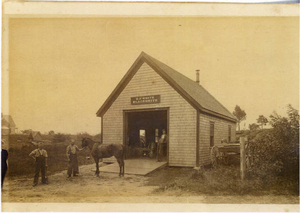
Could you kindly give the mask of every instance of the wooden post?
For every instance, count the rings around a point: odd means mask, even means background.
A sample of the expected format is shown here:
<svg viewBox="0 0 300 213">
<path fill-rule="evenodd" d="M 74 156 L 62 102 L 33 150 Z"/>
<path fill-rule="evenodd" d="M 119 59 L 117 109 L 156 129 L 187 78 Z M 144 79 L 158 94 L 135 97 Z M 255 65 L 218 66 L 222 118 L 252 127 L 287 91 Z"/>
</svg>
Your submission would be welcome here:
<svg viewBox="0 0 300 213">
<path fill-rule="evenodd" d="M 245 137 L 240 137 L 240 169 L 241 179 L 243 182 L 245 178 L 246 162 L 245 147 Z"/>
</svg>

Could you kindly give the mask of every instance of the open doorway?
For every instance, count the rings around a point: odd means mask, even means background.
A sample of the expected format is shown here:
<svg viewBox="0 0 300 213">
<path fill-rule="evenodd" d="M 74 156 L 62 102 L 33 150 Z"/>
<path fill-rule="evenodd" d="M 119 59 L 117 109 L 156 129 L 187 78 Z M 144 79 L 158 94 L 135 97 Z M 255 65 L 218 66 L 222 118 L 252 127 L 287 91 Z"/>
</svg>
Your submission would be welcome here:
<svg viewBox="0 0 300 213">
<path fill-rule="evenodd" d="M 126 158 L 138 158 L 142 157 L 151 158 L 157 158 L 157 147 L 160 136 L 161 137 L 163 129 L 168 133 L 168 109 L 162 110 L 136 111 L 129 111 L 125 112 L 124 144 L 126 148 Z M 162 157 L 163 161 L 167 161 L 168 149 L 168 143 L 163 144 L 163 148 Z"/>
</svg>

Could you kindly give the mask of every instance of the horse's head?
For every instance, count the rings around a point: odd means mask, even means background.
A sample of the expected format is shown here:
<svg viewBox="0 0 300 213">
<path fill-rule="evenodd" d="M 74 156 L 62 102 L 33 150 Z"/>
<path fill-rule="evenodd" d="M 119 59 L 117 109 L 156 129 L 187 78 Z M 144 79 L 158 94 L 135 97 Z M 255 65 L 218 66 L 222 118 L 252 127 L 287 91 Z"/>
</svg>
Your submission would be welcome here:
<svg viewBox="0 0 300 213">
<path fill-rule="evenodd" d="M 86 138 L 83 138 L 82 141 L 82 148 L 86 148 L 84 147 L 88 146 L 88 144 Z"/>
</svg>

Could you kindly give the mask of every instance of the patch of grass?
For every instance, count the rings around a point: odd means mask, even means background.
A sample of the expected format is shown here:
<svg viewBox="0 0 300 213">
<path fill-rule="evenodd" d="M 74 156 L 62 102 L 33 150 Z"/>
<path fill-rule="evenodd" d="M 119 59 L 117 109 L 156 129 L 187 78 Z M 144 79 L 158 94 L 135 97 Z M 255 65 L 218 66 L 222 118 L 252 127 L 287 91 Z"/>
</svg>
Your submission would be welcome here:
<svg viewBox="0 0 300 213">
<path fill-rule="evenodd" d="M 7 175 L 11 177 L 15 176 L 24 175 L 33 175 L 35 170 L 35 163 L 32 158 L 27 155 L 37 147 L 33 146 L 29 146 L 31 147 L 26 147 L 10 149 L 9 153 L 8 162 L 8 173 Z M 60 171 L 67 170 L 68 164 L 66 153 L 66 149 L 69 143 L 56 143 L 49 145 L 44 145 L 43 148 L 47 151 L 48 155 L 48 169 L 47 174 L 50 175 L 56 172 Z M 78 161 L 79 165 L 83 165 L 95 163 L 94 162 L 93 158 L 88 159 L 85 157 L 90 156 L 88 149 L 83 151 L 78 152 Z M 79 144 L 78 145 L 80 148 Z"/>
<path fill-rule="evenodd" d="M 234 166 L 222 166 L 216 169 L 207 169 L 195 170 L 191 168 L 180 168 L 168 167 L 157 171 L 149 175 L 148 185 L 159 186 L 157 192 L 172 190 L 179 190 L 193 192 L 197 194 L 218 195 L 266 195 L 270 194 L 277 195 L 295 195 L 299 194 L 298 187 L 298 183 L 293 181 L 280 179 L 272 182 L 266 183 L 262 180 L 256 179 L 248 179 L 241 183 L 240 176 L 239 166 L 232 165 Z"/>
</svg>

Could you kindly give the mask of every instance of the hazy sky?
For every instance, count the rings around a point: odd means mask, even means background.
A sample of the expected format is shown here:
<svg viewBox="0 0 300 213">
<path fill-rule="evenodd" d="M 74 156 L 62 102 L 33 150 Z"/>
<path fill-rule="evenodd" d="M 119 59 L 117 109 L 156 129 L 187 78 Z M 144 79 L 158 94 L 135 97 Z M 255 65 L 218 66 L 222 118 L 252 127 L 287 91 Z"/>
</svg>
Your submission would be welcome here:
<svg viewBox="0 0 300 213">
<path fill-rule="evenodd" d="M 299 109 L 299 23 L 298 18 L 263 18 L 259 17 L 255 18 L 202 18 L 88 18 L 84 19 L 64 18 L 9 19 L 9 111 L 19 129 L 33 129 L 43 132 L 51 130 L 57 132 L 70 133 L 87 132 L 93 134 L 101 133 L 100 119 L 95 113 L 100 107 L 142 51 L 161 61 L 194 80 L 196 68 L 201 70 L 200 80 L 202 85 L 218 100 L 232 112 L 236 104 L 246 111 L 247 115 L 246 125 L 254 123 L 260 114 L 268 117 L 274 110 L 281 114 L 285 115 L 287 103 L 295 107 Z"/>
</svg>

